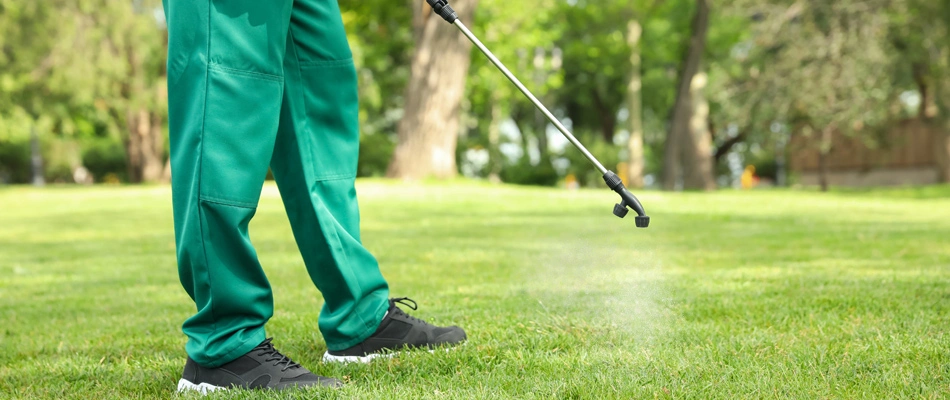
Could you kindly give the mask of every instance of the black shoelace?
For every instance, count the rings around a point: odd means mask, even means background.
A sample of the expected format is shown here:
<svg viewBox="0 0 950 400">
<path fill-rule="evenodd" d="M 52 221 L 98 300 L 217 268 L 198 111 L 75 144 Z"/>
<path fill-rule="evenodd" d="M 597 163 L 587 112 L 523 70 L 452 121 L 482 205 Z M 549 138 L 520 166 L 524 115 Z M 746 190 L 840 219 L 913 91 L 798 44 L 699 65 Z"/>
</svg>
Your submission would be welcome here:
<svg viewBox="0 0 950 400">
<path fill-rule="evenodd" d="M 400 298 L 394 298 L 390 299 L 391 304 L 395 311 L 406 316 L 408 318 L 414 321 L 418 322 L 422 324 L 428 325 L 427 322 L 418 318 L 414 317 L 403 311 L 398 307 L 395 306 L 395 304 L 400 304 L 404 305 L 408 307 L 414 311 L 418 310 L 418 306 L 415 301 L 407 297 Z"/>
<path fill-rule="evenodd" d="M 277 350 L 276 350 L 271 342 L 273 338 L 268 338 L 252 351 L 258 351 L 257 356 L 270 356 L 263 361 L 268 362 L 274 362 L 274 366 L 278 366 L 285 365 L 281 370 L 282 372 L 288 369 L 297 368 L 301 367 L 301 365 L 293 361 L 288 357 L 282 354 Z"/>
</svg>

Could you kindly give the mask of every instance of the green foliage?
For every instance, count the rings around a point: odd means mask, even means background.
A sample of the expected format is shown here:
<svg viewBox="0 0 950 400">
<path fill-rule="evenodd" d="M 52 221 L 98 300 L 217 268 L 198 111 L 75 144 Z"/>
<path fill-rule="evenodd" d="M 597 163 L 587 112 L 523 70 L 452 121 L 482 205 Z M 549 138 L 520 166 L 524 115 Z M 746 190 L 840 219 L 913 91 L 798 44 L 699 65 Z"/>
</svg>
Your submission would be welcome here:
<svg viewBox="0 0 950 400">
<path fill-rule="evenodd" d="M 585 158 L 581 152 L 573 148 L 567 148 L 562 156 L 571 161 L 567 173 L 572 174 L 576 177 L 579 184 L 586 187 L 597 186 L 605 186 L 602 174 Z M 588 150 L 609 170 L 617 171 L 617 167 L 620 162 L 620 155 L 621 151 L 618 147 L 599 138 L 594 138 L 585 144 Z"/>
<path fill-rule="evenodd" d="M 523 157 L 515 163 L 503 166 L 499 176 L 504 182 L 521 185 L 542 186 L 554 186 L 558 183 L 559 179 L 558 173 L 547 159 L 537 165 L 532 165 L 530 161 L 529 157 Z"/>
<path fill-rule="evenodd" d="M 47 135 L 42 138 L 43 172 L 45 178 L 47 182 L 62 184 L 63 183 L 74 183 L 73 168 L 80 164 L 80 147 L 77 140 L 68 138 L 54 137 Z"/>
<path fill-rule="evenodd" d="M 648 154 L 661 154 L 669 111 L 674 101 L 677 70 L 688 36 L 690 0 L 656 1 L 650 0 L 593 2 L 581 0 L 574 2 L 559 2 L 540 4 L 517 2 L 482 2 L 475 30 L 490 49 L 557 115 L 571 119 L 577 135 L 585 144 L 600 139 L 609 163 L 615 165 L 620 149 L 602 141 L 622 129 L 617 116 L 625 101 L 627 80 L 630 73 L 630 49 L 625 37 L 628 22 L 635 17 L 645 27 L 641 43 L 644 114 Z M 512 118 L 522 132 L 537 132 L 543 130 L 548 121 L 538 118 L 533 106 L 480 54 L 474 54 L 469 86 L 469 112 L 478 123 L 473 123 L 467 139 L 460 146 L 493 147 L 487 139 L 493 117 L 493 107 L 497 107 L 502 119 Z M 535 65 L 535 52 L 544 52 L 544 63 Z M 648 165 L 650 171 L 657 171 L 660 162 L 651 160 Z M 555 65 L 555 51 L 560 52 L 559 65 Z M 580 166 L 573 173 L 589 174 Z M 521 7 L 529 8 L 530 12 L 521 12 Z"/>
<path fill-rule="evenodd" d="M 745 36 L 729 57 L 720 57 L 714 80 L 718 115 L 723 123 L 737 123 L 764 131 L 775 121 L 793 125 L 796 131 L 819 131 L 828 127 L 840 132 L 860 134 L 868 127 L 882 126 L 892 119 L 891 105 L 901 91 L 893 85 L 897 59 L 890 37 L 891 28 L 887 20 L 885 1 L 860 2 L 858 7 L 851 1 L 826 2 L 814 0 L 796 3 L 790 6 L 781 6 L 767 2 L 742 2 L 731 12 L 734 20 L 748 27 Z"/>
<path fill-rule="evenodd" d="M 5 183 L 26 183 L 30 182 L 31 176 L 31 163 L 30 142 L 28 138 L 19 138 L 17 139 L 9 139 L 0 141 L 0 184 Z"/>
<path fill-rule="evenodd" d="M 391 136 L 380 133 L 375 134 L 363 134 L 361 137 L 358 165 L 358 177 L 378 177 L 385 176 L 387 169 L 395 148 L 395 144 Z"/>
<path fill-rule="evenodd" d="M 70 182 L 73 168 L 78 166 L 85 156 L 74 142 L 104 136 L 121 138 L 128 134 L 127 117 L 130 112 L 144 109 L 161 116 L 165 115 L 164 82 L 164 29 L 155 15 L 161 4 L 158 0 L 121 1 L 99 0 L 25 2 L 12 0 L 0 0 L 0 95 L 0 122 L 15 115 L 31 121 L 44 141 L 45 172 L 52 181 Z M 108 147 L 116 154 L 98 154 L 97 159 L 115 159 L 124 156 L 124 147 Z M 0 135 L 0 147 L 8 139 Z M 101 161 L 95 168 L 102 168 Z"/>
<path fill-rule="evenodd" d="M 896 119 L 915 116 L 900 100 L 901 94 L 918 93 L 923 83 L 932 102 L 941 108 L 936 117 L 947 123 L 950 111 L 950 42 L 946 41 L 950 10 L 946 2 L 922 0 L 824 1 L 732 0 L 713 3 L 704 67 L 709 76 L 708 96 L 715 143 L 721 143 L 732 134 L 743 133 L 748 144 L 770 149 L 790 133 L 814 132 L 830 126 L 853 135 L 870 137 Z M 53 137 L 85 143 L 94 138 L 126 138 L 129 112 L 146 109 L 161 118 L 165 117 L 164 33 L 157 0 L 58 0 L 40 1 L 0 0 L 0 144 L 5 155 L 0 164 L 20 182 L 30 171 L 23 171 L 23 138 L 34 125 L 46 144 Z M 695 0 L 559 0 L 523 1 L 481 0 L 472 29 L 560 119 L 569 119 L 584 143 L 624 131 L 622 113 L 632 50 L 640 52 L 647 173 L 657 173 L 689 31 Z M 381 174 L 392 143 L 374 135 L 393 136 L 401 116 L 413 46 L 412 9 L 422 4 L 414 1 L 340 0 L 340 5 L 359 74 L 360 120 L 365 142 L 361 174 Z M 547 123 L 534 108 L 475 48 L 462 111 L 467 128 L 456 154 L 472 149 L 488 149 L 494 158 L 480 176 L 501 170 L 500 144 L 536 142 L 493 135 L 501 121 L 513 121 L 521 131 L 536 138 Z M 66 151 L 46 154 L 48 164 L 63 165 L 89 160 L 98 168 L 114 169 L 125 150 L 117 146 L 99 146 L 94 156 Z M 638 49 L 631 49 L 625 39 L 627 24 L 634 19 L 644 28 Z M 782 126 L 781 135 L 771 131 L 774 124 Z M 80 152 L 80 146 L 65 149 Z"/>
<path fill-rule="evenodd" d="M 412 52 L 412 8 L 418 3 L 405 1 L 399 2 L 376 0 L 365 1 L 357 0 L 340 0 L 339 5 L 343 14 L 343 19 L 359 76 L 360 110 L 360 119 L 363 132 L 370 134 L 382 133 L 389 135 L 394 135 L 401 111 L 405 87 L 409 77 L 409 65 Z"/>
<path fill-rule="evenodd" d="M 128 181 L 128 167 L 127 162 L 124 156 L 124 147 L 122 143 L 111 138 L 95 138 L 85 142 L 82 151 L 82 165 L 85 166 L 92 175 L 96 182 L 102 182 L 106 180 L 106 177 L 111 175 L 116 177 L 123 181 Z"/>
<path fill-rule="evenodd" d="M 31 156 L 29 131 L 31 124 L 30 118 L 20 109 L 19 112 L 14 112 L 7 114 L 0 112 L 0 183 L 26 183 L 30 181 L 32 173 L 30 160 Z"/>
</svg>

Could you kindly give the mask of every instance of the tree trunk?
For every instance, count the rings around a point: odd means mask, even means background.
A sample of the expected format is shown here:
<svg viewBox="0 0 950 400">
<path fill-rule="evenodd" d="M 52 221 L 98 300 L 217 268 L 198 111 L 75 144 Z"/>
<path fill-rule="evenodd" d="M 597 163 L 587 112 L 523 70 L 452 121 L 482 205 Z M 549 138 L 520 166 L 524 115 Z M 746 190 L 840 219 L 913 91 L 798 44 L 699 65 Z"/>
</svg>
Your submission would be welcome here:
<svg viewBox="0 0 950 400">
<path fill-rule="evenodd" d="M 31 181 L 34 186 L 40 187 L 45 186 L 45 178 L 43 168 L 44 161 L 43 160 L 39 138 L 36 129 L 35 125 L 31 125 L 30 132 L 31 165 L 32 180 Z"/>
<path fill-rule="evenodd" d="M 600 122 L 601 134 L 606 144 L 613 144 L 613 140 L 616 129 L 617 122 L 616 113 L 616 109 L 605 103 L 603 101 L 599 91 L 595 87 L 591 92 L 594 103 L 594 107 L 596 108 Z"/>
<path fill-rule="evenodd" d="M 164 138 L 162 134 L 162 122 L 160 116 L 143 108 L 129 115 L 128 120 L 129 135 L 125 145 L 128 158 L 128 171 L 130 181 L 134 183 L 161 181 L 165 166 L 164 151 Z"/>
<path fill-rule="evenodd" d="M 540 110 L 535 110 L 535 121 L 534 128 L 536 143 L 536 147 L 539 157 L 539 165 L 550 164 L 550 159 L 548 156 L 548 151 L 547 124 L 550 123 Z"/>
<path fill-rule="evenodd" d="M 714 165 L 719 165 L 723 157 L 729 153 L 734 146 L 744 141 L 746 137 L 746 132 L 741 132 L 735 136 L 728 139 L 717 147 L 715 154 L 714 152 L 713 161 Z"/>
<path fill-rule="evenodd" d="M 543 165 L 550 162 L 548 155 L 548 140 L 546 130 L 549 121 L 539 109 L 535 108 L 534 113 L 535 122 L 534 129 L 537 149 L 539 156 L 539 165 Z M 546 53 L 543 47 L 536 47 L 533 63 L 535 70 L 534 79 L 535 87 L 542 88 L 544 85 L 549 71 L 545 67 L 545 61 Z M 541 100 L 543 104 L 549 103 L 542 94 Z"/>
<path fill-rule="evenodd" d="M 490 182 L 497 183 L 501 183 L 500 173 L 503 166 L 503 156 L 500 150 L 500 137 L 501 135 L 500 128 L 502 120 L 502 109 L 500 104 L 500 100 L 492 96 L 491 119 L 489 126 L 489 169 L 488 178 Z"/>
<path fill-rule="evenodd" d="M 819 182 L 822 192 L 827 192 L 830 186 L 828 176 L 828 166 L 829 158 L 832 146 L 832 136 L 834 129 L 831 127 L 827 127 L 822 130 L 819 146 L 819 158 L 818 162 Z"/>
<path fill-rule="evenodd" d="M 644 184 L 643 176 L 644 168 L 644 137 L 642 117 L 642 82 L 641 71 L 642 65 L 639 44 L 642 32 L 642 27 L 636 19 L 628 22 L 627 41 L 631 49 L 631 74 L 627 90 L 627 99 L 629 115 L 629 127 L 630 133 L 627 145 L 628 154 L 627 171 L 627 185 L 633 188 L 642 188 Z"/>
<path fill-rule="evenodd" d="M 937 153 L 938 177 L 941 183 L 950 183 L 950 135 L 947 131 L 937 132 L 937 144 L 934 149 Z M 945 124 L 949 127 L 946 129 L 950 129 L 950 124 Z"/>
<path fill-rule="evenodd" d="M 683 158 L 684 180 L 684 189 L 693 190 L 714 190 L 716 185 L 714 181 L 712 140 L 709 128 L 709 105 L 703 93 L 707 82 L 707 74 L 698 72 L 694 77 L 691 87 L 691 114 L 688 130 L 688 138 L 685 142 Z"/>
<path fill-rule="evenodd" d="M 938 113 L 938 106 L 932 90 L 930 70 L 929 65 L 920 62 L 912 64 L 912 71 L 914 80 L 918 87 L 921 101 L 918 113 L 918 118 L 926 120 L 936 117 Z"/>
<path fill-rule="evenodd" d="M 166 183 L 170 183 L 171 181 L 171 163 L 170 156 L 166 161 L 165 165 L 161 179 L 161 182 Z"/>
<path fill-rule="evenodd" d="M 415 49 L 411 65 L 411 76 L 406 90 L 404 115 L 398 126 L 398 143 L 387 172 L 387 176 L 404 179 L 419 179 L 427 177 L 449 178 L 457 175 L 455 152 L 460 128 L 460 112 L 470 61 L 471 44 L 464 35 L 433 13 L 427 3 L 414 7 Z M 466 24 L 470 24 L 478 0 L 456 0 L 451 3 Z"/>
<path fill-rule="evenodd" d="M 165 139 L 163 133 L 163 117 L 157 112 L 146 107 L 140 107 L 127 110 L 126 119 L 128 134 L 126 141 L 127 169 L 130 182 L 135 183 L 147 182 L 152 183 L 162 181 L 165 170 Z M 131 102 L 135 93 L 134 81 L 143 73 L 142 61 L 136 52 L 136 48 L 130 43 L 126 45 L 126 58 L 129 68 L 129 78 L 122 83 L 121 95 L 127 102 Z M 155 98 L 160 105 L 167 101 L 167 86 L 159 84 L 155 88 Z M 164 79 L 168 75 L 162 62 L 159 78 Z M 167 29 L 164 33 L 163 44 L 167 53 L 168 34 Z"/>
<path fill-rule="evenodd" d="M 702 56 L 705 50 L 708 27 L 709 11 L 708 0 L 697 0 L 697 9 L 692 24 L 692 33 L 679 79 L 677 94 L 673 109 L 671 125 L 666 141 L 664 155 L 664 168 L 663 189 L 668 190 L 674 190 L 680 177 L 682 158 L 691 156 L 687 152 L 691 147 L 684 143 L 690 140 L 690 121 L 693 110 L 690 97 L 693 78 L 699 72 Z"/>
</svg>

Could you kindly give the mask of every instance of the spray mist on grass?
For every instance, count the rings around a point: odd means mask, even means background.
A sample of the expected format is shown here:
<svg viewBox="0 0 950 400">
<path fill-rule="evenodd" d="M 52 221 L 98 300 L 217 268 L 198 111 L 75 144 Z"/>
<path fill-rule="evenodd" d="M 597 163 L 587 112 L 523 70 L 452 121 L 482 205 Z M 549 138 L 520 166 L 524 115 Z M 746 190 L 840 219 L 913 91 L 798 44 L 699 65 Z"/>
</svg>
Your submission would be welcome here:
<svg viewBox="0 0 950 400">
<path fill-rule="evenodd" d="M 669 328 L 669 311 L 663 304 L 668 301 L 660 261 L 652 249 L 636 249 L 622 248 L 580 239 L 564 242 L 540 255 L 540 262 L 527 271 L 525 290 L 538 301 L 543 312 L 568 319 L 570 324 L 581 324 L 587 326 L 609 346 L 646 346 Z"/>
</svg>

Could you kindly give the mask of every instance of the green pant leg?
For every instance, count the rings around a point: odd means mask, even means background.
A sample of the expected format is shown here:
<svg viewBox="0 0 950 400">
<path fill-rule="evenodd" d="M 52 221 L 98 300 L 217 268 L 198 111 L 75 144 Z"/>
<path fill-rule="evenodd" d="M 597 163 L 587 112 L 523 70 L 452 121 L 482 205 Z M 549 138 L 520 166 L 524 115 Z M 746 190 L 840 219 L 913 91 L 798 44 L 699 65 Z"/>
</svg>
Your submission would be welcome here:
<svg viewBox="0 0 950 400">
<path fill-rule="evenodd" d="M 273 313 L 273 301 L 270 287 L 248 237 L 248 223 L 254 215 L 276 138 L 283 92 L 283 65 L 292 1 L 222 0 L 166 0 L 164 4 L 169 28 L 168 86 L 174 217 L 180 281 L 196 304 L 197 312 L 183 324 L 183 330 L 188 338 L 186 351 L 199 364 L 212 367 L 232 361 L 264 340 L 264 325 Z"/>
<path fill-rule="evenodd" d="M 320 329 L 330 350 L 344 349 L 362 341 L 375 331 L 388 308 L 388 286 L 381 274 L 376 260 L 363 246 L 360 238 L 359 213 L 354 185 L 359 147 L 357 78 L 336 0 L 295 0 L 285 65 L 286 83 L 282 116 L 272 166 L 299 247 L 312 280 L 322 293 L 325 301 L 319 321 Z"/>
</svg>

